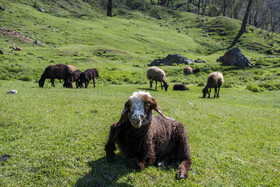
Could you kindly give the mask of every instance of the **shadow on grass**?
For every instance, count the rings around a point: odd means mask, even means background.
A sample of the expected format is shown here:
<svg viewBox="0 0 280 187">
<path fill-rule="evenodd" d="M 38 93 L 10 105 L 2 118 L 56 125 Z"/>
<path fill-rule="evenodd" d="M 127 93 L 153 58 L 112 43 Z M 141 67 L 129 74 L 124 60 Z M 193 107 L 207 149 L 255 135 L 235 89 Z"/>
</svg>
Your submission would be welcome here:
<svg viewBox="0 0 280 187">
<path fill-rule="evenodd" d="M 133 178 L 129 177 L 128 176 L 125 182 L 118 182 L 118 179 L 121 178 L 130 173 L 137 172 L 141 172 L 141 170 L 139 170 L 129 169 L 125 163 L 126 163 L 125 158 L 121 155 L 117 154 L 117 155 L 113 162 L 109 163 L 106 158 L 107 157 L 100 158 L 94 161 L 88 162 L 88 164 L 91 169 L 91 171 L 77 181 L 75 186 L 79 187 L 90 186 L 96 186 L 100 187 L 111 186 L 118 186 L 127 187 L 134 186 L 133 183 Z M 152 167 L 156 167 L 160 170 L 168 171 L 169 170 L 177 170 L 178 167 L 180 163 L 178 162 L 171 162 L 169 163 L 165 163 L 164 166 L 160 167 L 156 166 L 156 164 L 146 166 L 145 168 Z"/>
<path fill-rule="evenodd" d="M 81 187 L 88 186 L 118 186 L 134 186 L 130 184 L 128 184 L 130 179 L 127 179 L 127 183 L 119 183 L 117 180 L 125 175 L 134 171 L 135 170 L 129 169 L 127 168 L 125 164 L 125 160 L 122 156 L 118 155 L 117 156 L 113 162 L 109 163 L 105 157 L 97 159 L 98 160 L 88 162 L 88 164 L 91 169 L 91 171 L 87 174 L 78 180 L 75 186 Z"/>
</svg>

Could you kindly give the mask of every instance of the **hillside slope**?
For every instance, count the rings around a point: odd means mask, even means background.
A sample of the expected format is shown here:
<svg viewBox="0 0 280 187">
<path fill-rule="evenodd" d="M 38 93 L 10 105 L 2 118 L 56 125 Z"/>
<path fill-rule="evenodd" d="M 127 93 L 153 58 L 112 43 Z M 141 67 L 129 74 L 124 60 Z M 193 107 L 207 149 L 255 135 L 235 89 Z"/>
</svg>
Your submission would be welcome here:
<svg viewBox="0 0 280 187">
<path fill-rule="evenodd" d="M 98 0 L 94 3 L 78 0 L 74 1 L 28 1 L 22 0 L 18 2 L 5 0 L 1 3 L 6 7 L 6 11 L 0 11 L 1 20 L 0 37 L 1 50 L 5 53 L 0 58 L 2 62 L 0 79 L 38 80 L 44 68 L 48 65 L 58 63 L 72 64 L 83 70 L 89 67 L 97 67 L 102 71 L 100 83 L 112 82 L 120 85 L 123 81 L 129 83 L 145 83 L 145 66 L 155 59 L 165 57 L 169 54 L 180 54 L 188 58 L 205 60 L 207 65 L 191 65 L 195 67 L 205 68 L 205 74 L 215 69 L 216 59 L 224 53 L 240 27 L 240 22 L 226 17 L 199 17 L 195 14 L 177 11 L 159 6 L 154 6 L 150 9 L 145 11 L 122 9 L 114 9 L 116 16 L 111 18 L 105 16 L 105 11 Z M 244 34 L 238 46 L 242 48 L 243 53 L 255 63 L 258 58 L 270 54 L 275 54 L 279 53 L 280 39 L 279 35 L 266 32 L 252 27 L 248 27 L 248 33 Z M 167 71 L 168 75 L 178 75 L 183 67 L 169 67 Z M 12 46 L 19 46 L 24 49 L 19 52 L 11 52 Z M 38 7 L 46 8 L 46 13 L 39 12 Z M 191 83 L 200 83 L 203 79 L 199 81 L 192 79 Z M 41 45 L 34 44 L 35 39 L 39 41 Z M 188 81 L 184 76 L 182 82 Z M 178 78 L 171 80 L 175 82 Z"/>
</svg>

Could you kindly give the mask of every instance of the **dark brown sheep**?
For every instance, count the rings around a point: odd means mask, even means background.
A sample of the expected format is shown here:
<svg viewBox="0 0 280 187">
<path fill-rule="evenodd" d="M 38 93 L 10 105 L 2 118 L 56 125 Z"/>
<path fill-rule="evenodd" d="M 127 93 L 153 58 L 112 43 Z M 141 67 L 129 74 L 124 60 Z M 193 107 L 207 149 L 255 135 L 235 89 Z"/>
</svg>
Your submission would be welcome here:
<svg viewBox="0 0 280 187">
<path fill-rule="evenodd" d="M 83 83 L 85 83 L 85 88 L 87 88 L 90 80 L 93 80 L 94 88 L 95 86 L 95 78 L 98 78 L 99 76 L 98 70 L 95 68 L 91 68 L 93 69 L 87 69 L 83 72 L 80 74 L 79 83 L 79 87 L 83 88 L 83 86 L 84 88 Z"/>
<path fill-rule="evenodd" d="M 173 89 L 174 90 L 181 90 L 179 91 L 191 90 L 184 85 L 184 84 L 174 84 Z"/>
<path fill-rule="evenodd" d="M 193 70 L 193 74 L 199 73 L 201 71 L 199 70 L 201 69 L 197 68 Z"/>
<path fill-rule="evenodd" d="M 224 78 L 222 73 L 218 72 L 214 72 L 208 75 L 207 84 L 203 90 L 202 89 L 204 99 L 206 96 L 206 94 L 208 94 L 208 98 L 210 98 L 211 88 L 215 88 L 214 98 L 216 97 L 218 98 L 219 96 L 220 88 L 223 84 L 224 82 Z M 210 89 L 209 91 L 207 90 Z"/>
<path fill-rule="evenodd" d="M 63 86 L 66 87 L 67 83 L 68 76 L 72 73 L 72 72 L 68 65 L 62 64 L 59 64 L 55 65 L 51 65 L 45 68 L 45 69 L 39 81 L 39 87 L 43 87 L 46 79 L 51 79 L 52 86 L 55 87 L 54 82 L 55 79 L 63 79 L 64 81 L 64 82 Z"/>
<path fill-rule="evenodd" d="M 176 175 L 179 178 L 187 178 L 191 163 L 190 149 L 189 147 L 187 134 L 183 124 L 165 116 L 163 112 L 158 105 L 156 100 L 148 93 L 144 92 L 134 92 L 126 102 L 119 121 L 112 124 L 108 141 L 105 147 L 107 160 L 110 162 L 114 159 L 116 155 L 114 152 L 116 148 L 115 144 L 117 144 L 121 152 L 126 156 L 129 167 L 137 169 L 143 169 L 147 165 L 155 163 L 159 166 L 166 162 L 177 161 L 181 162 Z M 160 114 L 160 116 L 152 116 L 153 110 L 154 110 Z"/>
<path fill-rule="evenodd" d="M 71 88 L 73 88 L 73 82 L 76 82 L 76 88 L 78 88 L 78 83 L 80 76 L 81 73 L 83 73 L 79 70 L 76 70 L 70 74 L 68 78 L 68 83 L 66 87 Z"/>
</svg>

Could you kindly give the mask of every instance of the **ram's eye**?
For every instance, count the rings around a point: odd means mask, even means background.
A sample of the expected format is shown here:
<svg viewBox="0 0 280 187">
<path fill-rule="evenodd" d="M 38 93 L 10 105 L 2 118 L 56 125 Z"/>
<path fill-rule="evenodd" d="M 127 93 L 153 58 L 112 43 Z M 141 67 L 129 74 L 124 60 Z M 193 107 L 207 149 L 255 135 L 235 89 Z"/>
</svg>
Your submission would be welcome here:
<svg viewBox="0 0 280 187">
<path fill-rule="evenodd" d="M 148 102 L 146 103 L 145 104 L 145 109 L 149 109 L 150 107 L 150 103 Z"/>
</svg>

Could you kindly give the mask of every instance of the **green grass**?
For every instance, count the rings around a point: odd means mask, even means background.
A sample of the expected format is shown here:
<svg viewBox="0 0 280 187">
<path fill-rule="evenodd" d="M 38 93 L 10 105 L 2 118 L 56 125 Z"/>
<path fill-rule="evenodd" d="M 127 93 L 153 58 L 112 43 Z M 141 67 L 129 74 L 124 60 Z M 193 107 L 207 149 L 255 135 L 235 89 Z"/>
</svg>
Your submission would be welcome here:
<svg viewBox="0 0 280 187">
<path fill-rule="evenodd" d="M 0 156 L 7 154 L 12 157 L 0 164 L 0 186 L 75 186 L 96 185 L 113 186 L 117 185 L 132 186 L 279 186 L 280 153 L 279 125 L 280 102 L 279 98 L 280 82 L 280 59 L 276 55 L 265 58 L 268 53 L 278 54 L 280 40 L 279 35 L 266 32 L 250 26 L 238 45 L 255 66 L 248 68 L 242 68 L 223 66 L 215 61 L 224 53 L 240 27 L 240 22 L 224 17 L 203 17 L 158 6 L 151 6 L 143 11 L 120 9 L 114 9 L 115 18 L 107 18 L 97 1 L 92 4 L 78 0 L 80 6 L 69 6 L 76 1 L 49 1 L 44 4 L 40 1 L 23 0 L 15 1 L 3 0 L 7 11 L 0 11 L 0 24 L 3 29 L 11 28 L 25 36 L 41 42 L 42 46 L 20 41 L 16 38 L 0 35 L 0 48 L 4 53 L 0 58 Z M 159 168 L 150 166 L 139 172 L 126 168 L 124 156 L 119 155 L 113 164 L 106 163 L 104 147 L 109 135 L 110 125 L 119 119 L 125 101 L 135 90 L 147 90 L 156 99 L 163 110 L 168 116 L 184 123 L 188 133 L 193 163 L 188 180 L 176 181 L 175 176 L 178 163 Z M 60 63 L 71 64 L 82 70 L 95 67 L 101 73 L 95 89 L 90 83 L 89 89 L 63 89 L 61 81 L 55 80 L 56 88 L 52 88 L 48 79 L 43 89 L 38 88 L 38 81 L 46 66 Z M 146 76 L 147 65 L 155 59 L 165 57 L 169 54 L 181 54 L 188 58 L 206 60 L 205 64 L 190 64 L 191 68 L 201 68 L 201 73 L 185 76 L 182 71 L 187 65 L 160 66 L 166 73 L 170 87 L 168 92 L 150 90 Z M 221 90 L 219 99 L 202 99 L 202 89 L 206 82 L 207 74 L 217 70 L 224 74 L 225 83 Z M 180 92 L 171 91 L 174 83 L 185 83 L 192 91 Z M 23 51 L 10 52 L 13 46 L 21 46 Z M 47 13 L 40 13 L 35 7 L 43 5 Z M 17 89 L 19 94 L 13 95 L 5 94 L 12 89 Z"/>
<path fill-rule="evenodd" d="M 0 185 L 19 185 L 23 186 L 36 185 L 99 185 L 155 185 L 188 185 L 209 186 L 213 185 L 252 186 L 262 185 L 267 186 L 276 186 L 279 181 L 279 151 L 280 147 L 279 118 L 280 107 L 279 102 L 279 92 L 252 93 L 243 88 L 221 88 L 221 99 L 202 99 L 201 87 L 190 86 L 191 91 L 182 92 L 168 91 L 150 91 L 166 115 L 184 123 L 188 133 L 193 162 L 190 173 L 189 179 L 180 181 L 174 179 L 178 163 L 161 168 L 150 166 L 139 172 L 126 167 L 124 158 L 119 154 L 114 163 L 108 163 L 105 158 L 104 146 L 109 135 L 110 124 L 118 120 L 124 104 L 132 92 L 136 90 L 144 90 L 148 88 L 148 82 L 144 85 L 99 85 L 95 88 L 83 89 L 63 89 L 61 84 L 57 84 L 57 88 L 47 88 L 41 89 L 33 82 L 11 81 L 2 81 L 1 88 L 1 109 L 0 120 L 1 146 L 0 151 L 1 155 L 8 154 L 11 158 L 1 163 Z M 9 95 L 4 92 L 16 88 L 19 92 L 15 95 Z"/>
</svg>

